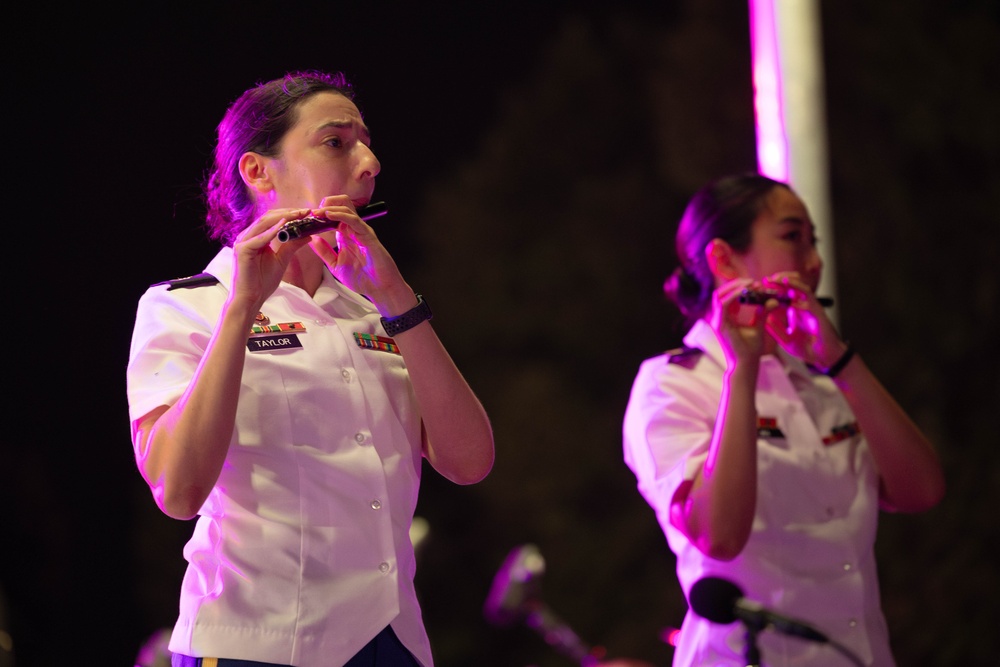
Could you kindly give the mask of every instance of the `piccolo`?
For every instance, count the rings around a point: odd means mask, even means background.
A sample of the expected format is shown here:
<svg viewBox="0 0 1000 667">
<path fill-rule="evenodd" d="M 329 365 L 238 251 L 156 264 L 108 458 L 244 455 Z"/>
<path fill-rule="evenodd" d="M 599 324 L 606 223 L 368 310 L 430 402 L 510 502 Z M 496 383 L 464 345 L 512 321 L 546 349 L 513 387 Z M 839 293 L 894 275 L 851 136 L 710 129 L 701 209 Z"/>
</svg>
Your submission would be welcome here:
<svg viewBox="0 0 1000 667">
<path fill-rule="evenodd" d="M 337 227 L 341 223 L 337 221 L 312 217 L 304 218 L 287 222 L 279 229 L 277 237 L 280 242 L 285 242 Z M 357 213 L 361 219 L 367 221 L 385 215 L 388 211 L 386 202 L 379 201 L 357 208 Z"/>
<path fill-rule="evenodd" d="M 744 289 L 740 294 L 738 298 L 739 303 L 743 304 L 758 305 L 763 305 L 770 299 L 774 299 L 783 305 L 789 305 L 792 299 L 786 295 L 772 290 L 760 290 Z M 817 297 L 817 300 L 821 306 L 828 308 L 834 306 L 834 299 L 830 297 Z"/>
</svg>

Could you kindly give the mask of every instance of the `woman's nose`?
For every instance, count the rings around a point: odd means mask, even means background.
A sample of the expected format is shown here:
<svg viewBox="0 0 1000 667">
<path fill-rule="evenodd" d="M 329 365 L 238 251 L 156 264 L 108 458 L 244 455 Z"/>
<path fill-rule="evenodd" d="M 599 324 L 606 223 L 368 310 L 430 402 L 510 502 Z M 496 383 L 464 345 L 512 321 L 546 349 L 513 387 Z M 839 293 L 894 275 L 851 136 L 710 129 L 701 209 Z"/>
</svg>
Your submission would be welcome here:
<svg viewBox="0 0 1000 667">
<path fill-rule="evenodd" d="M 359 179 L 373 178 L 380 172 L 381 166 L 379 161 L 370 147 L 359 143 L 359 156 L 357 172 Z"/>
<path fill-rule="evenodd" d="M 811 248 L 807 258 L 805 267 L 808 272 L 817 276 L 821 273 L 823 266 L 823 262 L 819 252 L 815 247 Z"/>
</svg>

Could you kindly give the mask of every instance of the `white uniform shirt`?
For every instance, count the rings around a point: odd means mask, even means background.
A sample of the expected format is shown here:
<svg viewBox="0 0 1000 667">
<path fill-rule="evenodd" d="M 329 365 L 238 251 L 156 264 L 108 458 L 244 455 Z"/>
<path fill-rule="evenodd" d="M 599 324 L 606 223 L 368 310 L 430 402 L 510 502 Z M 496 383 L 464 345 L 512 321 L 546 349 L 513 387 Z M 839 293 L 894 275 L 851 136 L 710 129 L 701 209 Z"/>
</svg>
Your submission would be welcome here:
<svg viewBox="0 0 1000 667">
<path fill-rule="evenodd" d="M 234 432 L 222 473 L 202 508 L 184 555 L 189 563 L 182 587 L 179 616 L 168 648 L 173 652 L 202 657 L 226 657 L 307 667 L 342 665 L 389 623 L 401 641 L 425 667 L 433 663 L 414 587 L 415 559 L 409 531 L 417 499 L 421 468 L 421 421 L 406 369 L 398 353 L 359 346 L 354 333 L 384 335 L 374 305 L 326 274 L 314 297 L 283 281 L 260 310 L 274 324 L 299 322 L 306 332 L 295 334 L 302 347 L 247 353 Z M 221 282 L 193 288 L 150 287 L 139 303 L 127 375 L 130 417 L 133 422 L 158 406 L 174 404 L 186 389 L 205 350 L 231 285 L 233 250 L 224 247 L 205 270 Z"/>
<path fill-rule="evenodd" d="M 670 523 L 670 502 L 680 483 L 692 479 L 707 457 L 720 398 L 726 361 L 714 331 L 703 321 L 698 321 L 684 339 L 685 347 L 697 350 L 659 356 L 643 361 L 633 385 L 623 427 L 625 460 L 637 477 L 639 491 L 651 505 L 677 559 L 677 576 L 686 596 L 701 577 L 722 577 L 740 586 L 745 597 L 774 612 L 803 621 L 842 645 L 869 665 L 892 666 L 887 627 L 881 610 L 874 553 L 878 507 L 878 476 L 864 436 L 856 431 L 856 420 L 839 391 L 829 378 L 811 373 L 803 363 L 782 352 L 762 357 L 756 395 L 758 419 L 758 496 L 751 536 L 741 555 L 729 562 L 708 558 Z M 689 611 L 680 632 L 674 660 L 675 665 L 744 665 L 745 629 L 740 621 L 727 625 L 712 623 Z M 844 667 L 852 663 L 830 646 L 766 631 L 757 636 L 762 662 L 770 667 L 799 665 Z"/>
</svg>

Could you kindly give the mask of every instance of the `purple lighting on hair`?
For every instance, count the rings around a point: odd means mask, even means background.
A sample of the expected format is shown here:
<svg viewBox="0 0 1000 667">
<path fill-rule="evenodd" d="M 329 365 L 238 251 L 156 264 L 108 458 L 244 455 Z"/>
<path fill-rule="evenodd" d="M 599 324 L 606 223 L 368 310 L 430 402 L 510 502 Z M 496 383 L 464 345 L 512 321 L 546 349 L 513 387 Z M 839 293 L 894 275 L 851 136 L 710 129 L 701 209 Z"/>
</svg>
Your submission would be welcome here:
<svg viewBox="0 0 1000 667">
<path fill-rule="evenodd" d="M 789 177 L 787 136 L 785 131 L 779 46 L 774 6 L 775 0 L 749 0 L 752 55 L 752 69 L 757 146 L 758 169 L 761 173 L 772 178 L 787 182 Z"/>
</svg>

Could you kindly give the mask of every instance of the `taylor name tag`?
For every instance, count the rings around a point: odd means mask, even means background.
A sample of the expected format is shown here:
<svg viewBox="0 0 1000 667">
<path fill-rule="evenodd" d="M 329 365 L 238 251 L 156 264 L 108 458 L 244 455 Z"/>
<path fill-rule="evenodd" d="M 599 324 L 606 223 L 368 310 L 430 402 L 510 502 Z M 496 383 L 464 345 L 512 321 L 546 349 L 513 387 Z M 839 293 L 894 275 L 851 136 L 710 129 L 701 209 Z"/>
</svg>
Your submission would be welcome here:
<svg viewBox="0 0 1000 667">
<path fill-rule="evenodd" d="M 302 347 L 297 334 L 283 334 L 279 335 L 255 335 L 248 338 L 247 347 L 250 352 L 264 352 Z"/>
</svg>

